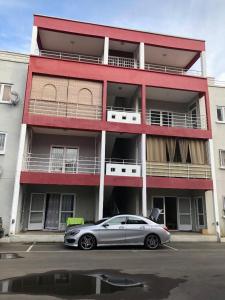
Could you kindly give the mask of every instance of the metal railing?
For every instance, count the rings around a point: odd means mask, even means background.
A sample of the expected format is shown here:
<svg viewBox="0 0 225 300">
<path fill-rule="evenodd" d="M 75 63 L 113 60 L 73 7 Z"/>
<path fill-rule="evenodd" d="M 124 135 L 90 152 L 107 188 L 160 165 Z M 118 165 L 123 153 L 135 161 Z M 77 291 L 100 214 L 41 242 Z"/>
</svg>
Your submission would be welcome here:
<svg viewBox="0 0 225 300">
<path fill-rule="evenodd" d="M 211 169 L 210 165 L 191 164 L 173 163 L 171 163 L 147 162 L 146 165 L 146 173 L 148 176 L 167 177 L 189 178 L 210 179 L 211 179 Z"/>
<path fill-rule="evenodd" d="M 133 159 L 128 159 L 112 158 L 106 158 L 105 161 L 107 163 L 115 164 L 130 165 L 141 165 L 141 161 Z"/>
<path fill-rule="evenodd" d="M 191 113 L 180 113 L 167 111 L 155 110 L 148 110 L 146 113 L 146 120 L 147 124 L 152 125 L 164 126 L 169 127 L 180 127 L 184 128 L 201 129 L 207 129 L 206 115 L 205 117 L 204 115 L 198 116 L 192 116 Z"/>
<path fill-rule="evenodd" d="M 62 102 L 39 99 L 30 99 L 29 106 L 29 112 L 33 114 L 38 114 L 51 116 L 64 117 L 72 118 L 91 119 L 101 119 L 102 117 L 102 106 L 94 105 L 89 105 L 77 103 L 66 102 Z"/>
<path fill-rule="evenodd" d="M 179 75 L 197 76 L 202 76 L 202 72 L 200 71 L 189 69 L 180 68 L 171 66 L 167 66 L 155 64 L 145 63 L 145 70 L 157 72 L 169 73 Z"/>
<path fill-rule="evenodd" d="M 138 63 L 135 59 L 131 58 L 127 58 L 115 56 L 109 56 L 108 59 L 108 64 L 114 66 L 122 67 L 127 68 L 138 68 L 139 64 Z"/>
<path fill-rule="evenodd" d="M 68 60 L 78 61 L 82 62 L 91 63 L 102 64 L 103 62 L 102 57 L 93 56 L 87 55 L 83 55 L 74 53 L 70 53 L 55 51 L 44 50 L 40 50 L 39 52 L 41 57 L 42 56 L 54 58 Z"/>
<path fill-rule="evenodd" d="M 27 153 L 24 158 L 23 170 L 27 171 L 36 172 L 57 173 L 80 174 L 96 174 L 100 173 L 100 157 L 80 157 L 76 160 L 65 158 L 66 159 L 54 158 L 47 154 L 41 154 Z"/>
<path fill-rule="evenodd" d="M 141 112 L 141 109 L 130 108 L 124 107 L 108 106 L 107 107 L 107 111 L 113 111 L 124 112 L 128 112 L 137 113 Z"/>
</svg>

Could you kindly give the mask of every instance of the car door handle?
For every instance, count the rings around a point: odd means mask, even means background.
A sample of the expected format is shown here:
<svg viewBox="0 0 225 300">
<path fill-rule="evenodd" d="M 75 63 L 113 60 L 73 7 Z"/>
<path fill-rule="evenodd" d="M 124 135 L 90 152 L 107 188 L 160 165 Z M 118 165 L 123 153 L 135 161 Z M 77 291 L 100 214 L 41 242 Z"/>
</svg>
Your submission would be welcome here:
<svg viewBox="0 0 225 300">
<path fill-rule="evenodd" d="M 119 226 L 119 229 L 124 229 L 124 226 Z"/>
<path fill-rule="evenodd" d="M 140 229 L 143 230 L 146 228 L 144 226 L 140 226 Z"/>
</svg>

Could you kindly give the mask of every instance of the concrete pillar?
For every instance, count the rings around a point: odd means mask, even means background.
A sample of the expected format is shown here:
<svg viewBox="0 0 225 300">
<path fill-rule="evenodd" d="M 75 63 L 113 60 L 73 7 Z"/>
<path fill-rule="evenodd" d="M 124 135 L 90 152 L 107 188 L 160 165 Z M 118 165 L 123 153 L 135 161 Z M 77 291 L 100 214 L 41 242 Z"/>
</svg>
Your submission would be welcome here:
<svg viewBox="0 0 225 300">
<path fill-rule="evenodd" d="M 102 131 L 101 142 L 101 159 L 100 176 L 100 180 L 99 193 L 99 197 L 98 214 L 98 219 L 102 219 L 103 215 L 104 197 L 104 186 L 105 168 L 105 153 L 106 135 L 106 131 Z"/>
<path fill-rule="evenodd" d="M 216 233 L 215 228 L 215 221 L 214 212 L 213 195 L 213 191 L 210 190 L 205 192 L 205 202 L 206 214 L 206 218 L 207 228 L 208 234 L 214 234 Z"/>
<path fill-rule="evenodd" d="M 144 43 L 142 42 L 140 42 L 139 49 L 139 57 L 140 69 L 144 69 L 145 61 L 144 45 Z"/>
<path fill-rule="evenodd" d="M 202 75 L 203 77 L 207 77 L 206 61 L 206 56 L 205 51 L 202 51 L 201 54 L 201 69 Z"/>
<path fill-rule="evenodd" d="M 217 237 L 217 241 L 220 242 L 221 240 L 221 232 L 219 218 L 219 210 L 218 203 L 217 184 L 216 177 L 215 162 L 214 157 L 213 140 L 211 139 L 209 139 L 209 156 L 211 167 L 212 176 L 213 184 L 213 197 L 214 215 L 214 220 L 216 232 Z M 208 214 L 208 211 L 207 212 Z"/>
<path fill-rule="evenodd" d="M 15 234 L 16 228 L 17 219 L 20 193 L 20 176 L 22 168 L 24 151 L 26 139 L 27 126 L 26 124 L 22 124 L 21 126 L 20 137 L 18 154 L 17 158 L 17 162 L 15 178 L 13 194 L 12 208 L 11 212 L 10 227 L 10 234 Z"/>
<path fill-rule="evenodd" d="M 141 143 L 143 145 L 141 145 L 142 169 L 142 176 L 143 180 L 142 193 L 142 214 L 143 216 L 147 216 L 147 194 L 146 177 L 146 134 L 142 134 Z"/>
<path fill-rule="evenodd" d="M 31 55 L 39 55 L 39 50 L 37 40 L 38 31 L 37 26 L 33 26 L 32 33 L 31 47 L 30 52 Z"/>
<path fill-rule="evenodd" d="M 104 44 L 104 49 L 103 64 L 104 64 L 108 65 L 108 61 L 109 49 L 109 37 L 105 37 Z"/>
</svg>

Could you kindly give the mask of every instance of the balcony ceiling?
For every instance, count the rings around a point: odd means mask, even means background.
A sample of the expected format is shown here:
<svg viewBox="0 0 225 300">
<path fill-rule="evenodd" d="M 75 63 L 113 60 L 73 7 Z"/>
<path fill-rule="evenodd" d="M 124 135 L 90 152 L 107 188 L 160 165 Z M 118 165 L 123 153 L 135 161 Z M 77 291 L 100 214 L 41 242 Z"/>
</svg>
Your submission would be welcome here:
<svg viewBox="0 0 225 300">
<path fill-rule="evenodd" d="M 171 102 L 186 103 L 190 102 L 193 98 L 197 96 L 198 98 L 198 92 L 186 91 L 170 89 L 166 89 L 150 87 L 148 88 L 147 89 L 147 99 L 164 101 Z"/>
<path fill-rule="evenodd" d="M 151 46 L 145 46 L 145 61 L 146 63 L 157 64 L 167 66 L 171 66 L 181 68 L 186 68 L 187 66 L 193 59 L 197 54 L 197 52 L 179 50 L 167 48 L 163 48 Z"/>
<path fill-rule="evenodd" d="M 108 86 L 108 95 L 112 96 L 119 97 L 131 98 L 137 90 L 138 86 L 134 85 L 126 84 L 119 84 L 109 83 Z"/>
<path fill-rule="evenodd" d="M 58 129 L 50 128 L 36 127 L 32 127 L 32 130 L 34 134 L 43 134 L 58 135 L 75 136 L 93 137 L 95 137 L 99 136 L 99 134 L 98 132 L 88 131 L 80 131 L 72 130 Z"/>
<path fill-rule="evenodd" d="M 49 31 L 47 30 L 39 29 L 39 34 L 40 38 L 41 46 L 39 45 L 40 48 L 45 50 L 65 52 L 70 53 L 74 53 L 86 55 L 97 56 L 102 56 L 104 47 L 104 39 L 90 37 L 64 33 L 60 32 Z"/>
<path fill-rule="evenodd" d="M 133 53 L 138 47 L 139 46 L 138 44 L 126 42 L 122 41 L 110 40 L 109 45 L 109 49 L 112 50 L 120 51 L 125 52 L 129 52 Z"/>
</svg>

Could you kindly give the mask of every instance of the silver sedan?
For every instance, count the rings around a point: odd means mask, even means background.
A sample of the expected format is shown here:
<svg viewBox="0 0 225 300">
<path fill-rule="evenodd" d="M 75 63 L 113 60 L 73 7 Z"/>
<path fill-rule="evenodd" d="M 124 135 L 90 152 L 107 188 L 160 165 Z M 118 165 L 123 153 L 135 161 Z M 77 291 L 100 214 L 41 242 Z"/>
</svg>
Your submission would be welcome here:
<svg viewBox="0 0 225 300">
<path fill-rule="evenodd" d="M 91 225 L 79 225 L 68 227 L 65 232 L 64 243 L 67 246 L 78 247 L 84 250 L 90 250 L 98 246 L 107 246 L 142 245 L 149 249 L 157 249 L 160 245 L 170 241 L 170 234 L 167 229 L 167 228 L 155 223 L 149 219 L 144 217 L 133 215 L 119 215 L 111 218 L 103 219 Z"/>
</svg>

